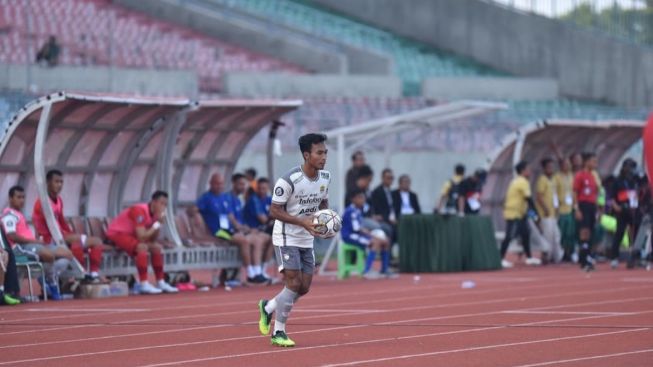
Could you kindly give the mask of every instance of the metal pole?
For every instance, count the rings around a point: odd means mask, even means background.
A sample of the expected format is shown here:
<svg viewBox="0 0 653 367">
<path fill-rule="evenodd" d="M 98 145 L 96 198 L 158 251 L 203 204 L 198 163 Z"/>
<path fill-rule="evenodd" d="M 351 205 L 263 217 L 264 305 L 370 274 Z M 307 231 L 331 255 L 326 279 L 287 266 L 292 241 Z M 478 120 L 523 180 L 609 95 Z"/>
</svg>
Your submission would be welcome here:
<svg viewBox="0 0 653 367">
<path fill-rule="evenodd" d="M 274 143 L 280 126 L 284 126 L 285 124 L 279 121 L 273 121 L 271 127 L 270 125 L 270 130 L 268 138 L 267 149 L 267 175 L 268 179 L 273 183 L 275 178 L 274 173 Z"/>
<path fill-rule="evenodd" d="M 345 157 L 345 138 L 344 134 L 339 134 L 337 137 L 337 174 L 336 179 L 338 187 L 338 199 L 337 203 L 338 205 L 337 209 L 342 212 L 345 210 L 346 194 L 346 181 L 344 165 Z"/>
<path fill-rule="evenodd" d="M 167 219 L 164 224 L 164 229 L 172 241 L 178 246 L 183 246 L 181 238 L 175 224 L 174 217 L 174 204 L 176 200 L 176 192 L 173 192 L 172 178 L 173 174 L 174 156 L 176 141 L 182 126 L 186 121 L 188 109 L 184 109 L 176 113 L 172 122 L 165 127 L 163 143 L 157 164 L 158 168 L 157 173 L 157 184 L 160 189 L 167 192 L 169 196 L 169 204 L 166 209 L 166 215 Z"/>
<path fill-rule="evenodd" d="M 59 245 L 66 246 L 65 241 L 54 215 L 47 189 L 45 166 L 45 155 L 44 153 L 49 125 L 52 102 L 46 104 L 42 110 L 36 134 L 34 150 L 34 175 L 38 196 L 41 202 L 42 211 L 44 216 L 53 241 Z M 72 263 L 82 274 L 86 273 L 84 267 L 74 258 Z"/>
</svg>

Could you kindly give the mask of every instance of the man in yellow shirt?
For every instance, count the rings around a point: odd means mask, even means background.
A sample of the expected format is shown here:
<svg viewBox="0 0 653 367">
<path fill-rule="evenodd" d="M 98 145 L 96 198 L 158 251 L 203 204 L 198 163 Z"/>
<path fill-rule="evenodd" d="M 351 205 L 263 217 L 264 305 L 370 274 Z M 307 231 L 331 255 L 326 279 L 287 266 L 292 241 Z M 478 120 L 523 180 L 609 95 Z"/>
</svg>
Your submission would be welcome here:
<svg viewBox="0 0 653 367">
<path fill-rule="evenodd" d="M 553 179 L 554 175 L 554 161 L 550 158 L 545 158 L 540 162 L 543 172 L 538 178 L 536 185 L 536 201 L 535 201 L 537 212 L 540 218 L 539 225 L 546 243 L 546 248 L 541 249 L 543 252 L 542 257 L 544 261 L 560 262 L 564 254 L 560 244 L 560 233 L 557 222 L 557 211 L 560 205 L 559 199 Z"/>
<path fill-rule="evenodd" d="M 522 245 L 527 256 L 526 265 L 540 265 L 540 260 L 532 257 L 530 247 L 530 232 L 528 224 L 528 217 L 529 213 L 535 213 L 534 204 L 531 195 L 530 184 L 528 180 L 530 174 L 530 170 L 526 161 L 520 161 L 515 168 L 517 174 L 510 183 L 507 191 L 504 206 L 504 218 L 506 221 L 506 230 L 504 239 L 501 246 L 502 267 L 509 268 L 513 266 L 511 262 L 504 259 L 506 253 L 509 245 L 512 240 L 519 235 L 521 239 Z"/>
<path fill-rule="evenodd" d="M 567 158 L 560 159 L 560 170 L 555 174 L 553 179 L 557 195 L 559 200 L 558 217 L 558 224 L 560 232 L 560 242 L 565 252 L 564 259 L 570 260 L 575 251 L 576 239 L 575 219 L 573 213 L 573 206 L 574 202 L 573 195 L 573 185 L 574 175 L 572 171 L 571 161 Z"/>
<path fill-rule="evenodd" d="M 463 181 L 465 173 L 465 166 L 459 163 L 455 167 L 453 177 L 445 182 L 441 191 L 441 195 L 438 207 L 438 212 L 442 214 L 456 214 L 458 211 L 458 199 L 460 192 L 460 183 Z"/>
</svg>

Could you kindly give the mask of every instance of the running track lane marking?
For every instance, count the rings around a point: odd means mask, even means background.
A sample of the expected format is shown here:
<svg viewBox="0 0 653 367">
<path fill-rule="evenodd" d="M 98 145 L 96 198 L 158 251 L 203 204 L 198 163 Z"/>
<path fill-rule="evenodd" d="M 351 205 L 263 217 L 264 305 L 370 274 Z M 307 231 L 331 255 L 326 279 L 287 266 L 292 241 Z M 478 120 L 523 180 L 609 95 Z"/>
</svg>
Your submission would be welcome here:
<svg viewBox="0 0 653 367">
<path fill-rule="evenodd" d="M 356 361 L 352 362 L 333 364 L 324 365 L 321 367 L 330 367 L 347 366 L 380 362 L 402 359 L 406 359 L 455 353 L 474 351 L 515 346 L 525 345 L 549 342 L 553 342 L 567 340 L 578 339 L 616 334 L 631 332 L 648 331 L 649 328 L 638 329 L 621 331 L 601 333 L 577 336 L 543 339 L 539 340 L 500 344 L 490 345 L 486 346 L 465 348 L 434 352 L 427 353 L 413 354 L 391 357 Z"/>
<path fill-rule="evenodd" d="M 178 306 L 159 308 L 161 301 L 154 301 L 157 297 L 153 296 L 148 299 L 130 301 L 129 305 L 147 305 L 151 303 L 159 310 L 173 310 L 189 308 L 212 307 L 216 307 L 215 303 L 205 304 L 194 304 L 190 306 Z M 385 294 L 389 291 L 386 289 L 381 291 L 370 291 L 352 292 L 339 294 L 339 296 L 356 296 L 378 294 Z M 438 284 L 418 287 L 422 291 L 444 288 L 451 288 L 452 284 L 439 282 Z M 221 307 L 244 305 L 249 304 L 248 300 L 239 301 L 225 302 L 216 306 Z M 399 283 L 403 286 L 393 290 L 393 292 L 412 292 L 414 287 Z M 217 295 L 218 298 L 221 294 L 210 295 L 193 298 L 193 301 L 214 300 Z M 550 281 L 558 280 L 563 281 L 576 279 L 575 277 L 563 276 L 547 278 Z M 18 313 L 22 313 L 24 310 L 10 310 L 0 310 L 0 317 L 9 314 Z M 548 284 L 530 287 L 525 289 L 537 289 L 553 287 L 560 287 L 560 283 L 554 285 Z M 332 294 L 318 295 L 312 295 L 311 299 L 333 298 Z M 103 302 L 95 305 L 103 307 L 120 305 L 115 302 Z M 476 294 L 483 294 L 495 292 L 495 288 L 481 291 L 475 290 Z M 34 319 L 20 320 L 18 321 L 43 320 L 42 318 Z M 238 297 L 245 295 L 244 293 L 239 293 Z M 361 302 L 354 302 L 351 304 L 358 304 Z M 482 281 L 484 281 L 496 278 L 489 278 Z M 456 278 L 454 283 L 460 281 Z M 142 298 L 148 298 L 148 296 L 142 296 Z M 441 280 L 448 280 L 448 278 L 444 278 Z M 629 290 L 634 288 L 625 288 Z M 459 295 L 459 292 L 454 293 Z M 120 309 L 113 309 L 117 311 Z"/>
<path fill-rule="evenodd" d="M 302 347 L 286 349 L 280 349 L 262 352 L 255 352 L 198 359 L 163 363 L 146 365 L 140 367 L 158 367 L 192 363 L 211 361 L 223 359 L 244 357 L 261 355 L 266 354 L 287 353 L 291 352 L 334 347 L 357 345 L 363 344 L 384 342 L 415 338 L 437 336 L 447 335 L 460 332 L 443 332 L 436 333 L 394 338 L 388 338 L 345 343 L 338 343 L 326 345 L 307 347 Z M 602 336 L 630 332 L 649 330 L 648 328 L 601 333 L 559 338 L 517 343 L 503 344 L 489 346 L 434 352 L 439 354 L 452 353 L 463 351 L 470 351 L 476 349 L 486 349 L 523 344 L 562 340 L 578 338 L 585 338 Z M 336 366 L 353 365 L 366 362 L 350 362 L 346 364 L 327 365 L 329 366 Z M 482 330 L 489 330 L 486 328 L 474 329 L 463 331 L 464 332 L 472 332 Z M 402 357 L 394 357 L 396 359 Z"/>
<path fill-rule="evenodd" d="M 8 345 L 0 346 L 0 349 L 18 348 L 67 343 L 74 342 L 96 340 L 103 340 L 117 338 L 136 336 L 150 335 L 209 329 L 220 328 L 237 325 L 237 322 L 228 324 L 196 327 L 147 332 L 115 335 L 80 339 L 72 339 L 46 342 L 26 344 Z M 378 324 L 382 326 L 387 325 L 391 325 L 409 322 L 424 321 L 431 321 L 467 317 L 484 316 L 503 313 L 501 311 L 493 311 L 489 312 L 475 313 L 433 317 L 407 320 L 394 321 Z M 595 305 L 609 303 L 620 303 L 653 298 L 651 297 L 645 297 L 641 298 L 637 298 L 617 300 L 591 302 L 589 305 Z M 327 331 L 363 327 L 368 325 L 349 325 L 351 326 L 338 327 L 314 330 L 315 332 L 320 331 Z M 308 316 L 295 318 L 295 320 L 301 320 L 336 316 L 351 316 L 339 314 Z M 250 339 L 254 337 L 243 337 L 239 338 L 233 338 L 228 340 L 241 340 Z M 243 325 L 251 325 L 256 324 L 256 322 L 243 323 Z M 438 305 L 438 307 L 449 307 L 452 305 Z M 314 331 L 307 331 L 295 332 L 298 333 L 313 332 Z M 560 306 L 564 307 L 575 305 L 569 304 Z M 590 318 L 601 317 L 604 315 L 598 315 Z M 564 319 L 569 321 L 573 321 L 578 319 Z M 583 320 L 588 318 L 579 318 Z M 454 306 L 459 304 L 451 304 Z M 249 311 L 241 311 L 240 313 Z M 76 327 L 84 327 L 85 325 Z M 545 320 L 544 322 L 550 322 Z"/>
<path fill-rule="evenodd" d="M 441 304 L 434 306 L 423 306 L 401 309 L 398 310 L 414 310 L 449 307 L 463 305 L 461 306 L 501 303 L 511 301 L 518 301 L 527 299 L 531 300 L 534 299 L 549 298 L 548 294 L 543 296 L 523 296 L 506 299 L 492 300 L 488 300 L 476 302 L 462 302 L 451 304 Z M 96 323 L 91 325 L 80 325 L 50 328 L 45 329 L 27 330 L 2 333 L 2 336 L 37 332 L 75 329 L 91 327 L 105 326 L 106 323 L 100 324 Z M 131 323 L 148 321 L 167 320 L 186 318 L 211 316 L 225 313 L 221 312 L 215 312 L 208 314 L 190 315 L 182 316 L 132 320 L 112 323 L 112 326 L 118 326 Z M 563 293 L 557 296 L 604 293 L 603 289 L 599 290 L 583 291 L 578 291 Z M 644 288 L 648 290 L 648 286 L 635 286 L 618 289 L 618 291 L 633 290 Z M 547 288 L 555 285 L 543 285 L 534 287 L 520 288 L 516 290 L 528 290 L 536 288 Z M 55 318 L 65 318 L 65 316 L 57 316 L 55 317 L 28 319 L 31 320 L 41 320 Z M 481 292 L 484 294 L 492 293 L 500 290 L 493 289 Z M 421 296 L 417 297 L 409 297 L 405 299 L 426 298 L 432 298 L 432 296 Z M 373 301 L 362 301 L 367 304 L 371 302 L 380 303 L 385 302 L 385 300 Z M 350 305 L 352 302 L 330 304 L 333 305 Z M 22 320 L 13 320 L 6 323 L 0 323 L 0 325 L 9 323 L 12 324 Z M 437 295 L 436 298 L 445 297 L 453 293 Z M 653 297 L 644 297 L 636 299 L 628 299 L 631 300 L 640 300 L 653 298 Z M 104 314 L 102 316 L 119 313 L 123 311 L 117 311 Z M 178 309 L 183 307 L 170 307 L 164 309 Z M 236 304 L 245 304 L 245 302 L 239 302 Z M 251 311 L 241 311 L 239 312 L 246 313 Z M 83 315 L 70 315 L 72 317 Z M 25 325 L 28 326 L 39 326 L 37 325 Z M 476 294 L 482 293 L 478 291 Z M 186 308 L 191 306 L 183 306 Z M 454 293 L 459 295 L 459 292 Z"/>
<path fill-rule="evenodd" d="M 605 315 L 624 316 L 633 315 L 636 313 L 628 312 L 584 312 L 562 311 L 547 311 L 525 310 L 509 310 L 507 311 L 501 311 L 501 313 L 508 314 L 534 314 L 557 315 Z"/>
<path fill-rule="evenodd" d="M 116 309 L 90 308 L 40 308 L 38 309 L 30 308 L 23 311 L 30 312 L 92 312 L 99 312 L 106 313 L 118 311 Z M 151 309 L 139 309 L 133 308 L 131 309 L 120 309 L 121 312 L 139 312 L 154 311 Z"/>
<path fill-rule="evenodd" d="M 107 354 L 155 349 L 196 345 L 248 339 L 261 338 L 261 335 L 253 336 L 220 339 L 216 339 L 193 342 L 160 345 L 102 351 L 54 356 L 4 362 L 0 362 L 0 365 L 12 364 L 80 357 L 95 355 Z M 607 317 L 608 316 L 590 316 L 578 318 L 551 320 L 504 326 L 494 326 L 463 330 L 407 336 L 398 338 L 389 338 L 357 342 L 344 344 L 342 343 L 311 347 L 292 349 L 293 350 L 300 350 L 366 343 L 382 342 L 387 341 L 455 334 L 501 329 L 505 329 L 509 327 L 522 326 L 560 322 Z M 199 360 L 181 361 L 160 364 L 163 366 L 172 364 L 187 363 L 209 360 L 214 360 L 272 353 L 278 352 L 283 350 L 273 351 L 258 352 L 227 356 L 211 357 Z M 308 330 L 295 332 L 295 334 L 312 333 L 317 332 L 365 327 L 366 325 L 350 325 L 350 326 Z M 389 325 L 407 321 L 386 322 L 378 325 Z M 640 329 L 631 329 L 626 331 L 632 331 L 649 330 L 649 328 L 644 328 Z M 611 332 L 606 334 L 618 333 L 623 331 Z M 653 311 L 646 311 L 640 313 L 649 313 Z"/>
<path fill-rule="evenodd" d="M 572 362 L 589 360 L 615 357 L 634 354 L 649 353 L 653 352 L 653 349 L 645 349 L 647 350 L 642 350 L 627 352 L 609 354 L 597 356 L 583 357 L 571 359 L 553 361 L 531 364 L 516 366 L 512 367 L 533 367 L 550 365 L 555 364 L 569 363 Z"/>
</svg>

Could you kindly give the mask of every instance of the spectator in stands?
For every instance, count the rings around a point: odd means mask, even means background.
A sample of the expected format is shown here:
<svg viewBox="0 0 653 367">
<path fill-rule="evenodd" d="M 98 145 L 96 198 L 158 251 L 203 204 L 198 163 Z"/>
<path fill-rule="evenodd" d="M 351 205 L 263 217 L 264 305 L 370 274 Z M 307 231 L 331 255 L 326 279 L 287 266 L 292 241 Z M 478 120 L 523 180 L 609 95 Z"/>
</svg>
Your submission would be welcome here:
<svg viewBox="0 0 653 367">
<path fill-rule="evenodd" d="M 366 164 L 365 154 L 361 151 L 357 151 L 352 154 L 351 158 L 352 162 L 352 167 L 347 171 L 346 176 L 346 192 L 350 193 L 357 187 L 356 182 L 358 178 L 359 174 L 359 169 Z M 347 196 L 345 201 L 349 202 L 349 196 Z"/>
<path fill-rule="evenodd" d="M 456 214 L 458 211 L 458 198 L 460 194 L 460 183 L 463 181 L 465 172 L 465 166 L 462 164 L 456 164 L 454 171 L 454 176 L 445 182 L 442 188 L 438 208 L 438 212 L 442 214 Z"/>
<path fill-rule="evenodd" d="M 575 175 L 573 187 L 575 197 L 574 202 L 574 210 L 578 232 L 579 244 L 580 248 L 579 259 L 580 266 L 586 271 L 590 271 L 594 270 L 594 261 L 590 255 L 591 249 L 591 240 L 592 232 L 595 226 L 597 215 L 597 203 L 599 192 L 599 184 L 594 174 L 597 164 L 597 156 L 593 153 L 585 153 L 582 155 L 584 168 Z"/>
<path fill-rule="evenodd" d="M 270 184 L 267 178 L 262 177 L 257 180 L 256 193 L 250 196 L 244 208 L 244 223 L 251 228 L 256 229 L 263 234 L 272 235 L 274 221 L 270 216 L 270 209 L 272 198 L 270 194 Z M 274 252 L 271 241 L 267 241 L 264 249 L 263 270 L 262 275 L 267 276 L 267 267 L 273 260 Z"/>
<path fill-rule="evenodd" d="M 392 196 L 396 218 L 398 218 L 402 215 L 421 214 L 421 210 L 418 198 L 416 194 L 410 190 L 411 184 L 411 178 L 406 174 L 399 176 L 399 186 L 397 190 L 393 191 L 393 196 Z"/>
<path fill-rule="evenodd" d="M 137 292 L 144 294 L 177 293 L 178 289 L 167 283 L 164 278 L 164 263 L 161 244 L 157 243 L 160 228 L 166 219 L 166 208 L 168 204 L 168 194 L 163 191 L 157 191 L 152 194 L 150 202 L 136 204 L 124 210 L 110 222 L 107 231 L 107 237 L 120 249 L 124 251 L 134 259 L 138 273 L 138 281 L 135 287 Z M 157 283 L 156 288 L 148 280 L 148 253 Z"/>
<path fill-rule="evenodd" d="M 481 206 L 481 202 L 480 200 L 483 186 L 487 176 L 487 172 L 483 169 L 477 169 L 473 175 L 463 180 L 460 184 L 458 203 L 458 214 L 476 215 L 480 212 Z"/>
<path fill-rule="evenodd" d="M 61 299 L 57 283 L 58 279 L 58 275 L 66 269 L 73 258 L 73 254 L 67 247 L 54 244 L 50 244 L 36 238 L 28 226 L 27 221 L 22 212 L 25 202 L 25 192 L 22 186 L 13 186 L 9 191 L 9 207 L 5 208 L 2 213 L 2 223 L 8 242 L 13 250 L 17 254 L 26 254 L 30 257 L 37 257 L 39 261 L 43 263 L 46 277 L 46 283 L 43 290 L 48 293 L 50 299 L 57 300 Z"/>
<path fill-rule="evenodd" d="M 233 243 L 240 247 L 243 264 L 247 270 L 247 281 L 253 283 L 263 283 L 269 281 L 262 273 L 261 261 L 264 247 L 266 243 L 264 238 L 253 231 L 243 223 L 242 205 L 239 196 L 245 192 L 247 184 L 244 175 L 236 174 L 232 176 L 232 191 L 222 193 L 224 186 L 224 180 L 218 172 L 210 176 L 210 189 L 197 200 L 197 206 L 206 224 L 213 235 Z"/>
<path fill-rule="evenodd" d="M 36 58 L 36 62 L 44 67 L 46 65 L 52 67 L 58 65 L 59 57 L 60 52 L 61 48 L 57 41 L 55 36 L 50 36 L 48 40 L 41 48 L 38 52 Z"/>
<path fill-rule="evenodd" d="M 394 176 L 392 170 L 387 168 L 382 171 L 382 181 L 380 185 L 372 191 L 369 203 L 373 215 L 373 219 L 379 223 L 389 239 L 394 239 L 394 234 L 396 230 L 397 219 L 394 207 L 392 195 L 392 185 L 394 180 Z"/>
<path fill-rule="evenodd" d="M 59 195 L 63 188 L 64 181 L 62 172 L 55 170 L 50 170 L 46 175 L 48 195 L 53 212 L 55 220 L 63 237 L 64 242 L 68 245 L 74 256 L 82 267 L 86 265 L 85 257 L 85 253 L 89 254 L 90 271 L 85 274 L 84 280 L 92 282 L 99 282 L 99 270 L 102 259 L 103 245 L 102 240 L 97 237 L 74 233 L 66 221 L 64 216 L 63 201 Z M 41 236 L 44 242 L 54 244 L 54 240 L 48 227 L 40 199 L 37 199 L 34 205 L 32 217 L 35 228 L 39 236 Z"/>
<path fill-rule="evenodd" d="M 528 179 L 530 175 L 530 169 L 526 161 L 522 161 L 517 164 L 515 168 L 517 175 L 510 183 L 506 193 L 503 216 L 506 221 L 506 230 L 504 239 L 501 246 L 502 268 L 511 268 L 514 264 L 504 258 L 511 241 L 518 236 L 520 236 L 522 245 L 527 256 L 526 265 L 540 265 L 540 260 L 536 258 L 532 257 L 530 246 L 530 230 L 528 224 L 529 217 L 536 217 L 534 204 L 532 199 L 530 185 Z"/>
<path fill-rule="evenodd" d="M 560 233 L 557 221 L 557 211 L 559 207 L 559 200 L 554 181 L 554 163 L 553 159 L 546 157 L 541 162 L 541 166 L 543 171 L 538 178 L 536 184 L 536 200 L 535 202 L 538 215 L 540 219 L 539 225 L 543 236 L 549 246 L 543 250 L 542 259 L 546 262 L 551 261 L 556 263 L 562 260 L 564 254 L 560 244 Z"/>
<path fill-rule="evenodd" d="M 633 243 L 635 231 L 635 221 L 639 204 L 639 180 L 635 173 L 637 168 L 637 164 L 632 158 L 627 158 L 623 163 L 619 174 L 611 188 L 611 204 L 614 215 L 617 220 L 617 228 L 612 243 L 611 260 L 611 266 L 613 269 L 618 267 L 619 261 L 619 249 L 625 234 L 629 235 L 630 241 L 629 243 Z"/>
<path fill-rule="evenodd" d="M 390 243 L 383 232 L 378 229 L 371 231 L 363 227 L 363 217 L 362 210 L 366 202 L 366 196 L 364 190 L 357 189 L 352 192 L 350 200 L 352 204 L 348 206 L 343 215 L 343 219 L 341 233 L 343 241 L 350 244 L 359 246 L 364 249 L 368 249 L 363 275 L 367 279 L 375 279 L 379 277 L 379 273 L 372 271 L 372 265 L 379 251 L 382 259 L 381 274 L 389 276 L 390 250 L 389 252 Z"/>
<path fill-rule="evenodd" d="M 554 184 L 559 201 L 558 216 L 558 222 L 561 238 L 561 244 L 565 253 L 563 259 L 569 261 L 575 254 L 576 237 L 574 216 L 572 211 L 574 203 L 573 194 L 573 182 L 574 176 L 572 172 L 571 161 L 567 158 L 562 158 L 559 163 L 560 169 L 554 176 Z"/>
</svg>

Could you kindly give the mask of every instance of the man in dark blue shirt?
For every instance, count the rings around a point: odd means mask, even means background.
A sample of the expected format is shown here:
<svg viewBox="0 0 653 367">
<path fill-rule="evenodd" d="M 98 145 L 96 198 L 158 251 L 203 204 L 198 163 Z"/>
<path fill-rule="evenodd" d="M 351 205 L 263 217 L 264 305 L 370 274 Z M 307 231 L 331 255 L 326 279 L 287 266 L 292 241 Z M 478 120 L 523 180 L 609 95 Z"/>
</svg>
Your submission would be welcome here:
<svg viewBox="0 0 653 367">
<path fill-rule="evenodd" d="M 251 228 L 257 229 L 259 232 L 256 234 L 263 243 L 263 276 L 268 277 L 267 270 L 268 266 L 276 267 L 276 263 L 274 259 L 274 252 L 271 237 L 274 224 L 274 220 L 270 216 L 270 208 L 272 200 L 270 193 L 270 184 L 267 178 L 261 177 L 256 182 L 256 188 L 251 194 L 248 199 L 244 209 L 244 217 L 245 223 Z"/>
<path fill-rule="evenodd" d="M 390 244 L 382 230 L 376 228 L 371 234 L 367 229 L 363 228 L 363 216 L 362 211 L 366 201 L 366 196 L 364 191 L 356 188 L 351 194 L 351 205 L 348 206 L 342 217 L 342 227 L 341 232 L 342 240 L 347 243 L 352 245 L 356 245 L 368 250 L 363 276 L 367 278 L 378 278 L 378 273 L 371 271 L 372 265 L 378 251 L 380 251 L 382 262 L 381 273 L 385 275 L 390 275 L 388 267 L 390 259 L 389 246 Z"/>
<path fill-rule="evenodd" d="M 237 173 L 232 176 L 232 191 L 220 193 L 224 187 L 224 180 L 218 172 L 211 176 L 209 191 L 203 194 L 197 201 L 197 205 L 203 218 L 213 235 L 231 242 L 240 247 L 243 264 L 247 269 L 247 281 L 255 283 L 261 283 L 269 281 L 262 274 L 261 262 L 264 243 L 263 239 L 256 232 L 251 230 L 244 222 L 242 205 L 239 196 L 245 192 L 247 185 L 244 175 Z"/>
<path fill-rule="evenodd" d="M 249 196 L 244 209 L 244 216 L 245 224 L 252 228 L 256 228 L 265 233 L 271 234 L 272 230 L 273 220 L 270 219 L 269 214 L 272 197 L 269 193 L 269 180 L 266 178 L 259 178 L 257 181 L 257 187 L 253 194 Z"/>
</svg>

